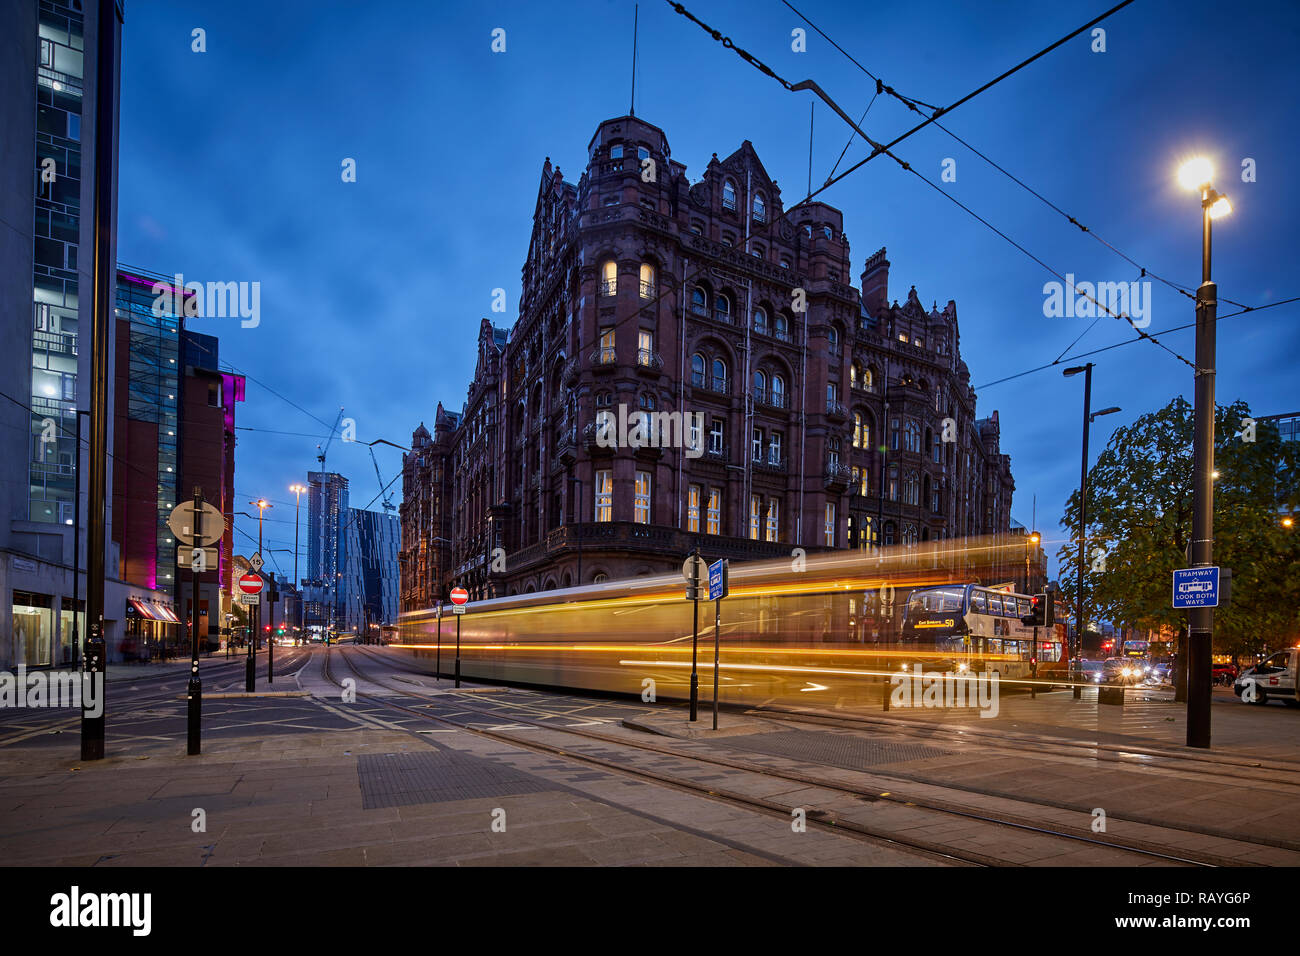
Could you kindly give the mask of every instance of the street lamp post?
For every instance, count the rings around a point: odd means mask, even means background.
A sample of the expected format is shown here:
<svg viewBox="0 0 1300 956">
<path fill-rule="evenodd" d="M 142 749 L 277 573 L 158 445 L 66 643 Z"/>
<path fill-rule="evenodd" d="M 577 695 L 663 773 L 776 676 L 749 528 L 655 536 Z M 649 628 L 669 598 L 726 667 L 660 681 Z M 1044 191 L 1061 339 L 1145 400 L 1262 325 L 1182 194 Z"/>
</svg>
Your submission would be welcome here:
<svg viewBox="0 0 1300 956">
<path fill-rule="evenodd" d="M 1212 220 L 1232 212 L 1227 198 L 1212 188 L 1213 166 L 1206 158 L 1196 158 L 1184 163 L 1177 173 L 1183 187 L 1201 192 L 1202 224 L 1202 282 L 1197 291 L 1194 390 L 1193 477 L 1193 500 L 1191 562 L 1192 567 L 1213 567 L 1213 474 L 1214 465 L 1217 285 L 1211 280 Z M 1186 742 L 1189 747 L 1209 748 L 1211 736 L 1211 724 L 1213 607 L 1189 608 Z"/>
<path fill-rule="evenodd" d="M 255 690 L 255 649 L 261 626 L 260 614 L 261 600 L 261 592 L 259 592 L 254 626 L 251 630 L 246 663 L 246 691 L 252 694 Z M 273 506 L 263 498 L 248 503 L 258 508 L 258 555 L 261 555 L 263 544 L 263 522 L 264 510 Z M 260 569 L 256 574 L 261 574 Z"/>
<path fill-rule="evenodd" d="M 294 587 L 299 596 L 297 603 L 296 628 L 300 634 L 303 625 L 301 589 L 298 573 L 299 534 L 300 516 L 300 508 L 301 494 L 307 492 L 308 488 L 296 483 L 288 488 L 296 494 L 295 521 L 294 573 Z"/>
<path fill-rule="evenodd" d="M 1081 653 L 1083 629 L 1083 585 L 1086 563 L 1086 508 L 1090 425 L 1096 417 L 1121 411 L 1118 407 L 1111 407 L 1092 413 L 1090 408 L 1092 371 L 1095 363 L 1087 363 L 1083 366 L 1067 368 L 1063 372 L 1064 377 L 1071 377 L 1081 372 L 1085 374 L 1080 493 L 1080 522 L 1079 526 L 1075 632 L 1070 650 L 1071 666 L 1071 679 L 1074 699 L 1081 699 L 1078 664 Z"/>
</svg>

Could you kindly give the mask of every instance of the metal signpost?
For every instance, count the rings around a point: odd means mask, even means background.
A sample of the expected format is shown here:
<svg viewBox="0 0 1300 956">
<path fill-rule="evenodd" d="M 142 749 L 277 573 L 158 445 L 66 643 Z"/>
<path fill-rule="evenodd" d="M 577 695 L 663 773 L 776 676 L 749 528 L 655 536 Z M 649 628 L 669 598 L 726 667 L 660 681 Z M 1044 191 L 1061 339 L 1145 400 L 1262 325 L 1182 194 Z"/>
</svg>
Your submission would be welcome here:
<svg viewBox="0 0 1300 956">
<path fill-rule="evenodd" d="M 699 548 L 697 544 L 694 554 L 686 559 L 683 568 L 683 575 L 688 583 L 686 595 L 693 605 L 692 662 L 690 681 L 690 695 L 689 718 L 691 722 L 697 721 L 698 699 L 698 671 L 697 667 L 698 649 L 698 618 L 699 592 L 701 583 L 708 575 L 707 567 L 699 555 Z"/>
<path fill-rule="evenodd" d="M 187 725 L 187 754 L 194 755 L 201 754 L 201 682 L 199 676 L 198 642 L 199 600 L 199 574 L 208 568 L 209 554 L 214 553 L 207 547 L 220 541 L 226 530 L 225 519 L 217 509 L 203 500 L 201 487 L 195 485 L 193 502 L 183 502 L 175 507 L 168 518 L 168 525 L 179 545 L 190 548 L 189 565 L 191 570 L 192 604 L 190 619 L 191 671 L 187 689 L 188 710 Z"/>
<path fill-rule="evenodd" d="M 260 608 L 260 597 L 264 582 L 260 575 L 252 572 L 248 572 L 241 576 L 237 583 L 241 592 L 240 597 L 241 603 L 252 605 Z M 248 652 L 246 662 L 246 692 L 251 693 L 255 692 L 255 665 L 254 650 L 256 638 L 256 627 L 261 625 L 257 620 L 248 636 Z M 252 616 L 252 608 L 248 613 Z"/>
<path fill-rule="evenodd" d="M 720 632 L 720 602 L 729 592 L 728 559 L 720 559 L 708 567 L 709 597 L 715 604 L 714 658 L 713 677 L 713 730 L 718 730 L 719 688 Z"/>
<path fill-rule="evenodd" d="M 437 638 L 436 655 L 435 678 L 436 682 L 440 681 L 441 666 L 440 663 L 441 639 L 441 630 L 442 604 L 440 600 L 436 606 L 437 626 Z"/>
<path fill-rule="evenodd" d="M 469 596 L 467 590 L 460 587 L 451 589 L 450 596 L 453 606 L 453 611 L 456 616 L 456 647 L 454 677 L 454 688 L 461 688 L 461 657 L 460 652 L 461 616 L 465 613 L 465 609 Z"/>
</svg>

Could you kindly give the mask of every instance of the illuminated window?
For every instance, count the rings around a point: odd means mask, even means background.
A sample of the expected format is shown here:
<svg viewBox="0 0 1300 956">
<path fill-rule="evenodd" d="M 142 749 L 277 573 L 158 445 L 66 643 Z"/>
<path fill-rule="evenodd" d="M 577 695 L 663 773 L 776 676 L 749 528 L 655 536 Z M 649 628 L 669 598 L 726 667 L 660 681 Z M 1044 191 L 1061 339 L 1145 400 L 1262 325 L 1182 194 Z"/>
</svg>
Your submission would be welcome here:
<svg viewBox="0 0 1300 956">
<path fill-rule="evenodd" d="M 858 411 L 854 411 L 853 416 L 854 420 L 853 447 L 858 448 L 862 448 L 866 446 L 864 439 L 864 426 L 862 414 Z"/>
<path fill-rule="evenodd" d="M 706 530 L 709 535 L 720 535 L 721 489 L 709 489 Z"/>
<path fill-rule="evenodd" d="M 699 485 L 691 484 L 688 489 L 687 528 L 688 532 L 698 533 L 700 529 L 700 517 L 701 489 Z"/>
<path fill-rule="evenodd" d="M 643 471 L 636 472 L 634 506 L 634 522 L 645 524 L 650 523 L 651 493 L 651 476 L 649 472 Z"/>
<path fill-rule="evenodd" d="M 655 283 L 654 268 L 651 264 L 642 262 L 640 266 L 640 275 L 639 294 L 642 299 L 650 299 L 654 297 Z"/>
<path fill-rule="evenodd" d="M 751 495 L 750 504 L 750 513 L 749 536 L 752 540 L 759 540 L 761 504 L 761 496 L 757 495 Z"/>
<path fill-rule="evenodd" d="M 824 542 L 827 547 L 835 547 L 836 527 L 836 505 L 833 503 L 826 503 L 825 507 L 824 522 Z"/>
<path fill-rule="evenodd" d="M 766 541 L 771 542 L 779 541 L 780 502 L 778 498 L 769 499 L 766 520 Z"/>
<path fill-rule="evenodd" d="M 638 330 L 638 364 L 644 367 L 654 367 L 655 359 L 653 332 L 646 330 Z"/>
<path fill-rule="evenodd" d="M 612 327 L 606 327 L 600 331 L 599 340 L 598 358 L 600 364 L 609 364 L 615 362 L 615 329 Z"/>
<path fill-rule="evenodd" d="M 611 260 L 604 262 L 602 269 L 602 278 L 600 292 L 601 296 L 612 296 L 616 294 L 617 290 L 617 263 Z"/>
<path fill-rule="evenodd" d="M 595 520 L 599 522 L 607 522 L 612 520 L 612 470 L 602 470 L 596 472 Z"/>
</svg>

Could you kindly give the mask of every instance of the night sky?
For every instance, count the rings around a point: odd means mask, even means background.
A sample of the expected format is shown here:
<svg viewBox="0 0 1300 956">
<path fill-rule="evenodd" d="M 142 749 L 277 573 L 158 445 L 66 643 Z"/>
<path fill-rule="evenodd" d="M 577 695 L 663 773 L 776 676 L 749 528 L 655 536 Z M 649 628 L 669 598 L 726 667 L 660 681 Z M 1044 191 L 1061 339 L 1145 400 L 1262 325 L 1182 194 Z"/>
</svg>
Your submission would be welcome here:
<svg viewBox="0 0 1300 956">
<path fill-rule="evenodd" d="M 231 317 L 193 320 L 192 328 L 220 336 L 223 363 L 250 377 L 238 435 L 236 502 L 268 497 L 267 548 L 293 548 L 293 482 L 303 482 L 341 405 L 363 442 L 380 437 L 405 446 L 420 420 L 431 425 L 438 400 L 459 411 L 473 372 L 479 319 L 512 325 L 542 162 L 548 157 L 576 184 L 597 123 L 629 111 L 633 10 L 632 2 L 259 2 L 183 3 L 129 0 L 123 34 L 118 260 L 188 280 L 261 282 L 261 318 L 255 329 Z M 1193 289 L 1200 279 L 1200 204 L 1173 179 L 1178 161 L 1197 152 L 1212 157 L 1235 212 L 1216 223 L 1214 269 L 1223 313 L 1300 295 L 1295 263 L 1300 185 L 1294 172 L 1300 92 L 1294 77 L 1300 10 L 1294 3 L 1138 2 L 1104 21 L 1106 53 L 1085 33 L 953 112 L 944 125 L 1148 269 Z M 885 245 L 892 265 L 890 296 L 902 302 L 913 284 L 925 306 L 956 299 L 962 341 L 982 417 L 997 409 L 1016 484 L 1013 518 L 1042 530 L 1053 570 L 1064 503 L 1078 481 L 1082 378 L 1063 379 L 1060 367 L 981 387 L 1056 359 L 1093 320 L 1044 317 L 1044 284 L 1054 276 L 941 195 L 881 156 L 818 197 L 844 211 L 855 286 L 865 258 Z M 665 130 L 673 154 L 695 182 L 715 151 L 723 159 L 749 138 L 790 206 L 807 192 L 810 92 L 789 93 L 660 1 L 642 0 L 635 113 Z M 1102 1 L 865 4 L 799 0 L 793 4 L 885 83 L 926 103 L 948 105 L 1107 9 Z M 1058 271 L 1091 282 L 1134 281 L 1139 271 L 937 129 L 930 127 L 898 145 L 896 153 L 938 184 L 944 159 L 956 159 L 957 180 L 941 187 Z M 686 7 L 793 82 L 811 77 L 857 120 L 876 90 L 872 81 L 778 0 L 688 0 Z M 1300 411 L 1294 357 L 1300 344 L 1300 302 L 1220 322 L 1218 401 L 1246 400 L 1256 415 Z M 1135 342 L 1094 356 L 1093 407 L 1123 406 L 1093 426 L 1094 458 L 1113 429 L 1192 391 L 1192 369 L 1149 343 Z M 380 490 L 365 446 L 334 441 L 326 466 L 350 478 L 352 505 L 365 506 Z M 813 188 L 826 180 L 850 136 L 848 127 L 819 103 L 813 145 Z M 1193 302 L 1154 281 L 1149 333 L 1193 321 Z M 870 107 L 863 129 L 886 142 L 920 120 L 887 95 Z M 1065 357 L 1135 337 L 1128 325 L 1104 316 Z M 385 483 L 400 472 L 400 452 L 377 448 Z M 1160 337 L 1177 353 L 1193 356 L 1191 329 Z M 241 517 L 235 550 L 250 553 L 257 522 Z M 855 137 L 838 169 L 863 159 L 869 149 Z M 493 288 L 507 289 L 508 312 L 491 313 Z M 791 30 L 807 28 L 807 53 L 791 51 Z M 343 159 L 357 160 L 357 183 L 341 181 Z M 191 52 L 193 28 L 206 30 L 206 53 Z M 1241 182 L 1241 161 L 1254 159 L 1257 182 Z M 506 53 L 490 51 L 496 27 L 506 30 Z M 290 574 L 290 553 L 267 562 Z"/>
</svg>

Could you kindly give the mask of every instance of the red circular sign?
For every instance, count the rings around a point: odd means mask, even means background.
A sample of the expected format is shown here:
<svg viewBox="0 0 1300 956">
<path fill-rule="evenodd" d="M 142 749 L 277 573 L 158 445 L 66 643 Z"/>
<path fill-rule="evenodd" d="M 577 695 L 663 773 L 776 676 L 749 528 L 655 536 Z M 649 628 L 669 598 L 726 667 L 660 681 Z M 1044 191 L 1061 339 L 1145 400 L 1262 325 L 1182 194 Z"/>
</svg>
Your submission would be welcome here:
<svg viewBox="0 0 1300 956">
<path fill-rule="evenodd" d="M 459 587 L 451 589 L 450 598 L 453 604 L 458 605 L 465 605 L 468 601 L 469 595 L 466 589 Z"/>
<path fill-rule="evenodd" d="M 246 573 L 239 578 L 238 585 L 241 591 L 247 594 L 258 594 L 263 588 L 263 579 L 258 575 L 251 573 Z"/>
</svg>

